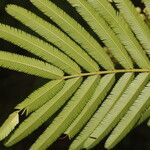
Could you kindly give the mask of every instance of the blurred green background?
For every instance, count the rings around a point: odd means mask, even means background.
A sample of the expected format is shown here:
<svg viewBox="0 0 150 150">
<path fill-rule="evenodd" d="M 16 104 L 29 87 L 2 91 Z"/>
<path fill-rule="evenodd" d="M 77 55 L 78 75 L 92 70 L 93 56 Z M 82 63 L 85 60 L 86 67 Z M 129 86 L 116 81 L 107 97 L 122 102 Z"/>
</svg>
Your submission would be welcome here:
<svg viewBox="0 0 150 150">
<path fill-rule="evenodd" d="M 20 102 L 26 97 L 35 89 L 36 89 L 41 85 L 43 85 L 46 81 L 46 80 L 29 75 L 12 71 L 5 69 L 0 68 L 0 126 L 3 122 L 13 110 L 14 106 Z M 148 137 L 150 134 L 150 130 L 146 125 L 146 121 L 144 124 L 138 127 L 131 132 L 114 150 L 150 150 L 150 137 Z M 48 18 L 38 11 L 29 1 L 30 0 L 0 0 L 0 23 L 4 23 L 18 28 L 35 35 L 35 36 L 39 36 L 37 34 L 33 32 L 28 28 L 14 19 L 5 12 L 5 8 L 7 4 L 16 4 L 24 7 L 34 12 L 42 17 L 47 20 L 51 22 Z M 35 140 L 38 135 L 40 135 L 45 128 L 47 124 L 45 124 L 43 128 L 42 126 L 40 129 L 24 140 L 10 148 L 5 148 L 2 143 L 1 141 L 0 143 L 0 150 L 27 150 L 30 146 Z M 66 2 L 66 0 L 52 0 L 56 3 L 63 9 L 66 11 L 79 22 L 84 25 L 89 32 L 96 38 L 98 37 L 90 30 L 88 26 L 82 19 L 75 11 L 74 9 L 70 9 L 69 5 Z M 17 46 L 11 44 L 1 39 L 0 40 L 0 49 L 4 51 L 8 51 L 21 54 L 28 56 L 31 56 L 35 57 L 35 56 L 25 51 Z M 61 138 L 48 149 L 59 150 L 67 150 L 68 146 L 70 142 L 67 138 Z M 103 142 L 101 142 L 98 146 L 93 149 L 97 150 L 103 150 Z M 140 0 L 134 0 L 135 5 L 142 7 L 144 6 L 140 3 Z"/>
</svg>

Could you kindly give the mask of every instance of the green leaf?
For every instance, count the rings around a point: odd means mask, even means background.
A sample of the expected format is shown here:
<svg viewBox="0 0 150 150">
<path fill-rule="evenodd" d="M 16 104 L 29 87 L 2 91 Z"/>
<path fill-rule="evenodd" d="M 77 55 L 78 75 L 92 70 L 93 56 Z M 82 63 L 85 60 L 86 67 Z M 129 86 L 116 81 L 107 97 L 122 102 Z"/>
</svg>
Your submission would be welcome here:
<svg viewBox="0 0 150 150">
<path fill-rule="evenodd" d="M 97 111 L 91 118 L 90 120 L 80 133 L 72 143 L 70 146 L 70 150 L 78 149 L 82 149 L 83 148 L 83 144 L 84 142 L 94 130 L 102 120 L 109 111 L 114 105 L 121 96 L 122 94 L 128 86 L 132 80 L 133 78 L 133 74 L 131 73 L 127 73 L 123 75 L 115 85 L 108 97 L 105 99 L 101 106 Z"/>
<path fill-rule="evenodd" d="M 2 140 L 10 134 L 10 133 L 16 126 L 19 122 L 19 113 L 18 115 L 19 111 L 16 111 L 14 112 L 11 114 L 10 114 L 8 118 L 3 124 L 0 128 L 0 142 Z"/>
<path fill-rule="evenodd" d="M 20 21 L 25 25 L 29 27 L 36 32 L 45 38 L 45 39 L 54 44 L 58 47 L 65 53 L 71 57 L 73 59 L 86 70 L 90 72 L 93 71 L 98 71 L 99 69 L 99 68 L 96 62 L 87 55 L 83 49 L 82 49 L 73 41 L 66 35 L 64 33 L 54 26 L 37 16 L 33 13 L 25 9 L 18 6 L 12 5 L 8 5 L 7 8 L 7 12 L 14 17 Z"/>
<path fill-rule="evenodd" d="M 51 81 L 47 83 L 43 86 L 29 95 L 26 99 L 15 107 L 15 109 L 23 110 L 26 111 L 26 115 L 27 115 L 32 112 L 39 108 L 40 107 L 49 100 L 57 94 L 62 88 L 64 84 L 64 80 L 55 80 Z"/>
<path fill-rule="evenodd" d="M 91 97 L 97 86 L 99 80 L 99 76 L 90 76 L 92 77 L 88 77 L 77 91 L 74 95 L 69 101 L 68 103 L 64 108 L 53 121 L 50 125 L 45 131 L 37 140 L 31 147 L 30 150 L 37 150 L 41 149 L 43 150 L 45 149 L 55 141 L 68 127 L 74 120 L 79 114 L 82 110 L 83 108 Z"/>
<path fill-rule="evenodd" d="M 146 86 L 142 92 L 138 97 L 133 104 L 129 109 L 126 114 L 121 120 L 112 132 L 111 134 L 106 141 L 105 146 L 106 149 L 111 149 L 127 135 L 136 124 L 136 123 L 140 117 L 141 114 L 145 108 L 146 107 L 150 106 L 150 81 Z"/>
<path fill-rule="evenodd" d="M 74 7 L 75 7 L 78 12 L 86 21 L 100 38 L 105 44 L 113 55 L 124 68 L 133 68 L 132 61 L 126 51 L 124 47 L 121 43 L 119 39 L 117 38 L 112 30 L 108 25 L 103 18 L 99 16 L 99 15 L 91 6 L 86 0 L 66 0 Z"/>
<path fill-rule="evenodd" d="M 20 55 L 7 52 L 0 51 L 0 67 L 8 68 L 9 69 L 18 71 L 37 76 L 50 79 L 57 79 L 63 77 L 63 72 L 59 69 L 49 64 L 36 59 Z"/>
<path fill-rule="evenodd" d="M 82 80 L 82 78 L 77 78 L 73 79 L 67 80 L 62 90 L 46 103 L 44 105 L 34 112 L 24 121 L 20 125 L 11 136 L 5 143 L 5 147 L 6 145 L 8 147 L 13 145 L 21 140 L 30 134 L 39 127 L 46 121 L 55 113 L 60 109 L 65 102 L 69 99 L 79 86 Z"/>
<path fill-rule="evenodd" d="M 0 24 L 0 38 L 2 38 L 27 50 L 28 51 L 40 57 L 48 62 L 49 62 L 65 71 L 65 72 L 69 74 L 74 74 L 82 72 L 80 70 L 80 69 L 76 63 L 72 61 L 72 60 L 57 49 L 53 47 L 49 44 L 41 40 L 34 36 L 15 28 L 11 27 L 7 25 Z"/>
<path fill-rule="evenodd" d="M 91 149 L 102 140 L 106 135 L 111 134 L 105 145 L 108 148 L 112 148 L 126 136 L 130 130 L 136 127 L 145 120 L 150 124 L 148 120 L 150 116 L 149 86 L 150 76 L 150 62 L 149 58 L 150 50 L 150 39 L 149 16 L 147 12 L 149 5 L 147 0 L 144 0 L 146 8 L 141 12 L 146 14 L 140 14 L 129 0 L 70 0 L 57 2 L 52 0 L 30 0 L 33 7 L 43 14 L 30 11 L 19 6 L 10 4 L 6 6 L 6 12 L 26 26 L 32 30 L 38 37 L 8 25 L 0 24 L 0 38 L 6 40 L 39 57 L 37 59 L 6 52 L 0 52 L 0 67 L 6 68 L 49 79 L 52 79 L 32 93 L 23 101 L 15 107 L 15 112 L 4 123 L 0 129 L 0 139 L 2 140 L 12 132 L 4 144 L 8 147 L 13 145 L 20 141 L 36 130 L 45 123 L 44 126 L 50 124 L 43 134 L 31 146 L 30 150 L 45 150 L 57 140 L 62 133 L 71 138 L 77 136 L 69 148 L 70 150 L 79 149 Z M 14 129 L 19 121 L 19 113 L 27 113 L 26 117 L 14 131 Z M 14 120 L 12 124 L 10 119 Z M 66 6 L 63 9 L 62 5 Z M 112 134 L 109 133 L 113 130 Z"/>
<path fill-rule="evenodd" d="M 105 117 L 103 120 L 96 128 L 90 136 L 85 142 L 84 144 L 84 148 L 88 148 L 88 149 L 93 147 L 98 143 L 114 128 L 119 121 L 124 115 L 129 108 L 134 102 L 140 93 L 140 92 L 144 87 L 146 85 L 150 78 L 150 74 L 148 73 L 140 73 L 133 81 L 129 86 L 122 96 L 119 99 L 113 107 Z"/>
<path fill-rule="evenodd" d="M 130 0 L 115 0 L 113 1 L 117 3 L 117 6 L 132 29 L 134 33 L 135 33 L 137 38 L 138 38 L 142 45 L 144 47 L 150 57 L 150 31 L 148 27 L 144 21 L 144 20 L 141 19 L 139 15 L 134 6 Z"/>
<path fill-rule="evenodd" d="M 89 101 L 81 112 L 78 116 L 65 132 L 65 134 L 69 136 L 70 139 L 74 137 L 81 129 L 87 122 L 91 117 L 92 115 L 96 110 L 101 103 L 103 99 L 104 99 L 106 95 L 109 91 L 114 83 L 115 79 L 115 75 L 113 74 L 109 74 L 111 75 L 106 75 L 100 80 L 99 84 L 96 89 L 94 93 Z"/>
<path fill-rule="evenodd" d="M 150 68 L 150 62 L 145 52 L 142 47 L 137 40 L 132 32 L 132 31 L 129 26 L 126 22 L 122 17 L 120 14 L 116 13 L 116 11 L 112 5 L 107 1 L 109 0 L 88 0 L 88 1 L 98 12 L 102 17 L 104 17 L 109 24 L 112 28 L 122 43 L 125 47 L 126 49 L 132 57 L 138 66 L 142 68 Z"/>
<path fill-rule="evenodd" d="M 90 55 L 101 65 L 105 68 L 105 69 L 110 70 L 114 69 L 113 63 L 108 55 L 98 42 L 87 32 L 84 28 L 71 17 L 61 9 L 55 5 L 55 4 L 48 0 L 30 0 L 35 6 L 51 19 L 71 37 L 83 47 L 89 55 Z"/>
</svg>

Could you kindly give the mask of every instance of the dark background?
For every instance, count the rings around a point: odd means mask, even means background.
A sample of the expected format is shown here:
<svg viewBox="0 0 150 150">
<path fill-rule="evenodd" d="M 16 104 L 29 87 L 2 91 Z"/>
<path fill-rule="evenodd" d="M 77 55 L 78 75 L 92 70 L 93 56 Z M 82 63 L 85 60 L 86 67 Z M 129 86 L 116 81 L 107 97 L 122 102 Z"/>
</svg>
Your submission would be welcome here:
<svg viewBox="0 0 150 150">
<path fill-rule="evenodd" d="M 12 111 L 13 113 L 13 108 L 20 102 L 30 94 L 33 90 L 38 88 L 39 86 L 45 84 L 46 80 L 29 75 L 12 71 L 5 69 L 0 68 L 0 126 Z M 114 150 L 150 150 L 150 141 L 148 135 L 150 135 L 150 131 L 145 122 L 144 124 L 138 127 L 131 132 Z M 23 25 L 14 19 L 5 12 L 5 6 L 8 4 L 16 4 L 24 7 L 34 12 L 42 17 L 47 20 L 51 22 L 48 18 L 38 11 L 29 1 L 30 0 L 0 0 L 0 23 L 4 23 L 19 28 L 37 36 L 39 36 L 37 34 L 33 32 L 28 28 Z M 40 129 L 24 140 L 14 146 L 10 148 L 5 148 L 2 143 L 1 141 L 0 145 L 0 150 L 27 150 L 30 146 L 35 140 L 37 136 L 41 133 L 46 125 L 45 126 L 40 128 Z M 86 28 L 97 40 L 97 36 L 90 30 L 88 26 L 82 19 L 73 9 L 71 10 L 65 0 L 52 0 L 65 10 L 73 17 L 79 22 L 86 27 Z M 1 39 L 0 40 L 0 49 L 4 51 L 8 51 L 18 53 L 23 55 L 37 57 L 33 55 L 20 48 L 5 41 Z M 52 145 L 49 149 L 58 150 L 67 150 L 67 148 L 70 142 L 67 138 L 60 138 L 57 142 Z M 94 147 L 95 150 L 104 149 L 103 146 L 103 142 L 100 142 L 102 143 L 95 148 Z M 134 1 L 135 5 L 142 7 L 144 6 L 140 4 L 140 0 Z"/>
</svg>

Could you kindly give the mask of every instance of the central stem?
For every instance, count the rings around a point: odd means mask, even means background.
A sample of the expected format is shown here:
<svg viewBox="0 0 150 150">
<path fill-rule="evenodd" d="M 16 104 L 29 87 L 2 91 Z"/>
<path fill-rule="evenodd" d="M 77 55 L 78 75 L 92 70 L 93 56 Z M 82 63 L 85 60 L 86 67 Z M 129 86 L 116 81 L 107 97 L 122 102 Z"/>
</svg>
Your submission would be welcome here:
<svg viewBox="0 0 150 150">
<path fill-rule="evenodd" d="M 82 73 L 74 75 L 71 75 L 63 77 L 63 79 L 68 79 L 78 77 L 90 76 L 95 75 L 109 74 L 124 73 L 137 73 L 135 72 L 143 73 L 147 73 L 145 72 L 150 73 L 150 69 L 119 69 L 117 70 L 100 71 L 87 73 Z"/>
</svg>

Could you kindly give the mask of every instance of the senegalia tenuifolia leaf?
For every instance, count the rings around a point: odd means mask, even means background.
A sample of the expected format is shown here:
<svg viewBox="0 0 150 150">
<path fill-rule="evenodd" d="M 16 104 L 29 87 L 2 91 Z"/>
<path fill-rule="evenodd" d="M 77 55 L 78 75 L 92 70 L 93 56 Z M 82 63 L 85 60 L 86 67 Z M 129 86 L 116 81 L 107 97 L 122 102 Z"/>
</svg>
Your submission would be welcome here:
<svg viewBox="0 0 150 150">
<path fill-rule="evenodd" d="M 55 5 L 55 4 L 48 0 L 30 0 L 35 6 L 51 19 L 71 37 L 83 47 L 89 55 L 90 55 L 103 67 L 107 70 L 112 70 L 114 67 L 112 62 L 110 58 L 103 48 L 101 46 L 81 25 L 66 13 L 61 9 Z"/>
<path fill-rule="evenodd" d="M 74 137 L 82 128 L 87 122 L 91 117 L 93 113 L 94 113 L 101 103 L 103 99 L 104 99 L 106 95 L 109 91 L 113 85 L 115 81 L 115 75 L 113 74 L 109 74 L 111 75 L 106 75 L 103 77 L 102 78 L 99 83 L 94 93 L 89 101 L 81 112 L 78 116 L 65 132 L 65 134 L 69 136 L 70 139 Z"/>
<path fill-rule="evenodd" d="M 99 16 L 99 15 L 91 5 L 85 0 L 68 0 L 69 3 L 74 7 L 75 7 L 78 12 L 91 27 L 93 30 L 99 37 L 104 43 L 108 48 L 111 53 L 121 65 L 125 68 L 133 68 L 132 60 L 131 59 L 126 51 L 126 50 L 111 28 L 108 25 L 103 18 Z"/>
<path fill-rule="evenodd" d="M 48 147 L 55 141 L 57 140 L 57 139 L 69 126 L 80 113 L 84 107 L 91 97 L 95 90 L 99 82 L 100 77 L 97 75 L 95 75 L 87 78 L 76 92 L 72 98 L 70 99 L 68 103 L 58 115 L 53 121 L 50 125 L 45 131 L 37 140 L 31 147 L 30 150 L 44 150 Z"/>
<path fill-rule="evenodd" d="M 83 148 L 83 144 L 84 142 L 89 136 L 102 120 L 104 117 L 113 106 L 120 97 L 125 90 L 131 82 L 133 78 L 133 74 L 131 73 L 125 73 L 118 81 L 113 88 L 111 92 L 107 98 L 104 101 L 100 107 L 92 117 L 90 120 L 80 133 L 76 138 L 71 144 L 69 149 L 72 150 L 78 149 L 82 149 Z"/>
<path fill-rule="evenodd" d="M 44 20 L 33 13 L 21 7 L 13 5 L 8 5 L 7 8 L 7 12 L 15 18 L 22 22 L 22 23 L 30 28 L 42 36 L 48 41 L 52 43 L 58 47 L 65 53 L 73 59 L 81 66 L 87 71 L 91 72 L 98 71 L 99 69 L 99 67 L 95 61 L 79 46 L 65 34 L 59 29 L 57 28 L 53 25 L 48 22 L 44 21 Z"/>
<path fill-rule="evenodd" d="M 107 149 L 111 149 L 123 139 L 134 127 L 139 119 L 141 114 L 145 108 L 150 106 L 150 82 L 149 82 L 138 97 L 133 104 L 129 109 L 125 115 L 114 129 L 111 133 L 107 140 L 106 139 L 105 148 Z"/>
<path fill-rule="evenodd" d="M 16 28 L 11 27 L 7 25 L 1 24 L 0 25 L 0 38 L 2 38 L 24 49 L 40 57 L 44 60 L 48 62 L 49 62 L 55 66 L 56 66 L 65 71 L 66 73 L 71 74 L 76 74 L 81 72 L 80 69 L 76 63 L 74 62 L 68 57 L 60 51 L 49 44 L 41 40 L 34 36 L 27 33 Z"/>
<path fill-rule="evenodd" d="M 22 110 L 26 111 L 26 115 L 27 115 L 32 112 L 39 108 L 45 103 L 57 94 L 62 88 L 64 84 L 64 80 L 60 79 L 62 80 L 54 80 L 50 81 L 44 85 L 43 86 L 32 93 L 23 101 L 14 108 L 18 110 Z"/>
<path fill-rule="evenodd" d="M 60 109 L 63 105 L 72 95 L 77 89 L 80 85 L 82 81 L 82 78 L 75 78 L 73 79 L 68 79 L 65 83 L 64 87 L 51 99 L 41 107 L 30 115 L 25 121 L 20 124 L 20 125 L 10 137 L 5 143 L 5 146 L 9 147 L 20 141 L 24 138 L 30 134 L 43 124 L 46 121 L 56 112 Z"/>
<path fill-rule="evenodd" d="M 33 75 L 45 78 L 52 79 L 58 79 L 62 77 L 64 75 L 62 71 L 54 66 L 51 65 L 42 61 L 32 58 L 16 54 L 12 54 L 14 53 L 0 51 L 0 67 L 2 67 L 17 71 L 22 72 Z"/>
<path fill-rule="evenodd" d="M 125 19 L 128 23 L 138 39 L 141 43 L 143 47 L 144 47 L 150 57 L 150 31 L 146 23 L 141 18 L 136 10 L 134 6 L 130 0 L 115 0 L 113 1 L 117 3 L 116 4 L 120 11 L 123 15 Z"/>
<path fill-rule="evenodd" d="M 85 142 L 83 147 L 89 149 L 93 147 L 103 139 L 116 125 L 125 114 L 129 108 L 134 102 L 140 93 L 146 85 L 150 78 L 150 74 L 148 73 L 140 73 L 132 82 L 128 87 L 127 89 L 119 99 L 113 107 L 107 114 L 100 124 L 99 124 L 89 137 Z"/>
<path fill-rule="evenodd" d="M 10 133 L 16 126 L 19 122 L 19 111 L 16 111 L 11 114 L 9 116 L 5 122 L 4 122 L 0 128 L 0 142 L 2 140 L 10 134 Z"/>
<path fill-rule="evenodd" d="M 142 113 L 140 118 L 137 124 L 138 125 L 139 125 L 149 118 L 150 116 L 150 107 L 149 107 L 145 110 L 146 111 Z"/>
<path fill-rule="evenodd" d="M 88 1 L 98 12 L 109 24 L 112 28 L 122 43 L 125 47 L 126 49 L 132 57 L 136 63 L 140 68 L 150 68 L 150 62 L 144 50 L 140 44 L 137 40 L 134 34 L 127 23 L 122 16 L 118 13 L 116 13 L 116 11 L 112 5 L 107 1 L 109 0 L 88 0 Z"/>
</svg>

